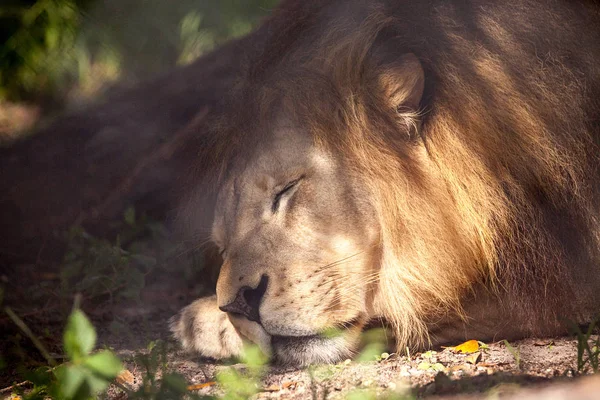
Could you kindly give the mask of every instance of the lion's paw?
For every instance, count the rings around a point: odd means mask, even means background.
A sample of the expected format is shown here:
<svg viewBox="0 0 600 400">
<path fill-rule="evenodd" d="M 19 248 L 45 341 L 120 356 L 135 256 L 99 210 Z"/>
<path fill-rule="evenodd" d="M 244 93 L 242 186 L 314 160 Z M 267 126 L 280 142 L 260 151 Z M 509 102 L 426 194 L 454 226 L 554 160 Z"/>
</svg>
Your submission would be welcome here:
<svg viewBox="0 0 600 400">
<path fill-rule="evenodd" d="M 177 315 L 170 319 L 170 329 L 174 336 L 182 345 L 185 350 L 199 352 L 202 356 L 220 359 L 241 355 L 243 348 L 243 341 L 241 336 L 232 324 L 226 314 L 218 309 L 216 296 L 210 296 L 195 301 L 181 310 Z"/>
</svg>

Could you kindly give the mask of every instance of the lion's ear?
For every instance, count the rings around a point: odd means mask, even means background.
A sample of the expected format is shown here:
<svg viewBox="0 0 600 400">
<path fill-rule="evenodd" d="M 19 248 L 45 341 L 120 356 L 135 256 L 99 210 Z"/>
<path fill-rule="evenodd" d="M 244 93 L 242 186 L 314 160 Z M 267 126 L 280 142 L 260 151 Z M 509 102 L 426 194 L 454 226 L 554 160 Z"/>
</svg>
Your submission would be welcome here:
<svg viewBox="0 0 600 400">
<path fill-rule="evenodd" d="M 400 111 L 418 111 L 423 94 L 424 88 L 424 73 L 420 62 L 416 56 L 411 53 L 407 53 L 393 60 L 387 59 L 383 62 L 378 63 L 377 67 L 371 73 L 375 74 L 370 76 L 375 79 L 375 83 L 381 96 L 384 96 L 383 100 L 389 104 L 392 109 Z"/>
</svg>

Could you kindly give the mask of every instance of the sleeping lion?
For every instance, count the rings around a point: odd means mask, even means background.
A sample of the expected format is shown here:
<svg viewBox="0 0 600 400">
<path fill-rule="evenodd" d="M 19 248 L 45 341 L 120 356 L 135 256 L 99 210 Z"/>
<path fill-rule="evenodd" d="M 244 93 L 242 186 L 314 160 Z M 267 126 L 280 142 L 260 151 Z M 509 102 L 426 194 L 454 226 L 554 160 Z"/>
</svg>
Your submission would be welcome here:
<svg viewBox="0 0 600 400">
<path fill-rule="evenodd" d="M 591 1 L 393 0 L 293 0 L 284 2 L 262 28 L 256 49 L 249 50 L 241 80 L 231 95 L 227 116 L 218 124 L 214 139 L 199 150 L 197 188 L 182 207 L 181 218 L 194 229 L 191 237 L 200 238 L 204 229 L 197 216 L 207 211 L 212 221 L 212 239 L 223 257 L 215 295 L 195 301 L 171 320 L 171 330 L 185 348 L 216 359 L 240 354 L 245 338 L 256 343 L 276 360 L 295 365 L 336 362 L 355 353 L 362 329 L 377 321 L 392 330 L 397 347 L 424 347 L 467 339 L 516 339 L 530 335 L 564 335 L 570 323 L 587 323 L 600 309 L 600 8 Z"/>
</svg>

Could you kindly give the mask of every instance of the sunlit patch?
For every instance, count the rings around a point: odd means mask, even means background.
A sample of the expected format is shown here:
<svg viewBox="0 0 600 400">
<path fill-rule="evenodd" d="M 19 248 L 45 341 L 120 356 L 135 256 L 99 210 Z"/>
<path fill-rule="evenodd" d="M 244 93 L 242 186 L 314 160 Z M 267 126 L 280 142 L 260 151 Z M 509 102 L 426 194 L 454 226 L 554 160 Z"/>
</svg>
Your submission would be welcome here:
<svg viewBox="0 0 600 400">
<path fill-rule="evenodd" d="M 331 157 L 322 151 L 315 149 L 310 153 L 310 160 L 314 165 L 316 167 L 324 170 L 331 171 L 335 168 L 336 164 Z"/>
<path fill-rule="evenodd" d="M 331 239 L 331 243 L 332 248 L 336 250 L 340 254 L 344 254 L 351 255 L 356 249 L 355 242 L 347 237 L 339 235 L 335 236 Z"/>
</svg>

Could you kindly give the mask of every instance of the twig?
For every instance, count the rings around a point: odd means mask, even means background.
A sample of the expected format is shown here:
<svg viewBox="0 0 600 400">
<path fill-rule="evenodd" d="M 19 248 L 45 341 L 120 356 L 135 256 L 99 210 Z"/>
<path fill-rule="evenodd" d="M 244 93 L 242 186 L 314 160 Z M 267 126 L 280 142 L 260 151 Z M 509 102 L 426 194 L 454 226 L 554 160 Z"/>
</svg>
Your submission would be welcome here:
<svg viewBox="0 0 600 400">
<path fill-rule="evenodd" d="M 29 328 L 9 307 L 5 307 L 4 309 L 11 319 L 25 334 L 30 339 L 46 360 L 50 366 L 56 366 L 56 362 L 54 359 L 45 348 L 41 342 L 33 333 Z"/>
<path fill-rule="evenodd" d="M 27 380 L 25 381 L 11 385 L 11 386 L 0 389 L 0 393 L 4 393 L 9 392 L 15 389 L 15 388 L 25 386 L 33 383 Z"/>
<path fill-rule="evenodd" d="M 517 369 L 520 370 L 521 368 L 521 362 L 520 351 L 518 347 L 514 348 L 507 340 L 503 340 L 504 343 L 507 349 L 512 355 L 514 358 L 516 365 Z"/>
</svg>

